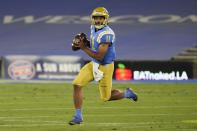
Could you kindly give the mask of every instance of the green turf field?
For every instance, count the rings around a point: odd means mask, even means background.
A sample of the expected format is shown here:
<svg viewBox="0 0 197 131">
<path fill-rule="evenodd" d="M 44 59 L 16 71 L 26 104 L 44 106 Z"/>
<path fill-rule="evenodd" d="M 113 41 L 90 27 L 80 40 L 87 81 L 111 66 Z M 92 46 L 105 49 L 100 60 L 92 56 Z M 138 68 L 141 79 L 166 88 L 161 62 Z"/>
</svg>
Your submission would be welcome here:
<svg viewBox="0 0 197 131">
<path fill-rule="evenodd" d="M 90 84 L 84 88 L 83 92 L 84 94 L 84 102 L 83 111 L 84 123 L 81 125 L 77 125 L 71 126 L 66 123 L 72 119 L 72 115 L 74 115 L 72 96 L 73 89 L 71 84 L 68 83 L 58 84 L 49 83 L 51 84 L 0 84 L 0 131 L 70 131 L 74 130 L 79 131 L 197 131 L 197 84 L 113 84 L 113 88 L 118 88 L 123 90 L 127 87 L 133 87 L 133 90 L 138 93 L 139 98 L 139 102 L 134 102 L 127 99 L 123 99 L 118 101 L 103 102 L 100 100 L 99 91 L 96 84 Z"/>
</svg>

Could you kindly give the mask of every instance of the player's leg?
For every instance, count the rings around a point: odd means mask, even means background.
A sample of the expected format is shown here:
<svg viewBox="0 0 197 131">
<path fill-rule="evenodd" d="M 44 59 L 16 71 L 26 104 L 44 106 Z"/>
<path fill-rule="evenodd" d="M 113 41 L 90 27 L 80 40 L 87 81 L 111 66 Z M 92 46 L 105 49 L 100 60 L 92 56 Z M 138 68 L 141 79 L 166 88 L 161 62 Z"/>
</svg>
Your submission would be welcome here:
<svg viewBox="0 0 197 131">
<path fill-rule="evenodd" d="M 82 108 L 83 100 L 82 91 L 82 87 L 88 83 L 93 80 L 92 67 L 92 62 L 91 62 L 87 64 L 80 70 L 80 71 L 78 75 L 73 82 L 74 91 L 73 93 L 73 97 L 75 108 L 76 113 L 73 120 L 69 121 L 69 123 L 70 125 L 79 124 L 83 121 L 82 114 Z"/>
<path fill-rule="evenodd" d="M 109 100 L 110 101 L 115 100 L 119 100 L 123 98 L 126 98 L 131 99 L 135 101 L 137 101 L 137 97 L 138 98 L 136 94 L 129 88 L 126 88 L 126 91 L 124 92 L 120 90 L 116 89 L 112 90 L 111 92 L 111 96 Z"/>
<path fill-rule="evenodd" d="M 73 86 L 74 88 L 73 97 L 75 109 L 81 109 L 82 107 L 83 100 L 82 91 L 82 86 L 74 85 Z"/>
<path fill-rule="evenodd" d="M 112 79 L 114 67 L 114 65 L 112 62 L 111 64 L 101 65 L 100 64 L 99 68 L 103 73 L 104 71 L 104 76 L 99 82 L 99 87 L 101 98 L 104 101 L 109 101 L 111 98 L 115 100 L 116 99 L 121 99 L 125 97 L 120 95 L 124 95 L 125 94 L 120 94 L 118 90 L 113 90 L 112 92 Z"/>
<path fill-rule="evenodd" d="M 104 76 L 103 79 L 101 79 L 99 83 L 99 87 L 101 98 L 104 101 L 119 100 L 123 98 L 126 98 L 131 99 L 135 101 L 137 101 L 137 95 L 129 88 L 127 88 L 125 92 L 122 91 L 117 89 L 111 90 L 112 88 L 112 79 L 114 67 L 114 66 L 113 62 L 112 64 L 108 64 L 104 66 L 100 65 L 99 69 L 104 72 Z"/>
<path fill-rule="evenodd" d="M 124 92 L 120 90 L 116 89 L 115 89 L 111 91 L 111 96 L 109 100 L 109 101 L 114 100 L 118 100 L 124 98 L 125 96 Z"/>
</svg>

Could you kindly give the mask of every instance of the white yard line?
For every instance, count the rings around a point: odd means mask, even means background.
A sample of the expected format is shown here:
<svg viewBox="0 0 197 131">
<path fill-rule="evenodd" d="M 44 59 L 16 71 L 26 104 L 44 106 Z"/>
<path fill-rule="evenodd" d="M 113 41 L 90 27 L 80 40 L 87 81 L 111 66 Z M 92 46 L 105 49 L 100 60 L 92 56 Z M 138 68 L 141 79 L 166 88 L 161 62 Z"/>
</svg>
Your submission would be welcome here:
<svg viewBox="0 0 197 131">
<path fill-rule="evenodd" d="M 157 109 L 168 108 L 176 108 L 182 110 L 183 108 L 187 108 L 189 109 L 193 108 L 197 108 L 197 105 L 192 105 L 188 106 L 138 106 L 132 107 L 134 106 L 126 107 L 101 107 L 103 106 L 99 107 L 86 107 L 82 109 L 153 109 L 153 108 Z M 26 111 L 33 110 L 31 111 L 38 110 L 67 110 L 74 109 L 74 107 L 64 107 L 60 108 L 24 108 L 8 109 L 0 109 L 0 111 L 22 111 L 22 110 Z"/>
<path fill-rule="evenodd" d="M 182 116 L 186 114 L 166 114 L 168 113 L 164 114 L 157 114 L 153 113 L 155 114 L 85 114 L 82 116 L 87 117 L 119 117 L 134 116 Z M 59 118 L 63 118 L 67 116 L 72 116 L 69 114 L 63 114 L 65 115 L 58 116 L 52 115 L 54 116 L 27 116 L 23 117 L 11 116 L 6 116 L 0 117 L 0 120 L 9 120 L 9 119 L 13 120 L 17 120 L 21 121 L 19 120 L 24 119 L 41 118 L 48 118 L 52 117 Z M 186 115 L 193 115 L 191 116 L 197 115 L 197 113 L 191 113 Z"/>
<path fill-rule="evenodd" d="M 57 116 L 27 116 L 23 117 L 13 116 L 2 116 L 4 117 L 0 117 L 0 119 L 8 119 L 6 118 L 15 119 L 22 119 L 26 118 L 30 119 L 35 118 L 44 118 L 55 117 L 59 117 Z M 62 117 L 61 115 L 60 117 Z"/>
<path fill-rule="evenodd" d="M 5 118 L 5 120 L 1 120 L 1 121 L 10 122 L 28 122 L 24 124 L 15 124 L 17 123 L 11 124 L 1 124 L 0 127 L 28 127 L 45 126 L 70 126 L 66 123 L 68 122 L 60 121 L 56 121 L 36 120 L 32 120 L 28 119 L 33 117 L 31 117 L 0 117 L 0 119 L 3 118 Z M 162 122 L 148 121 L 150 122 L 132 122 L 122 123 L 114 122 L 96 123 L 91 123 L 85 122 L 79 126 L 104 126 L 111 127 L 128 126 L 125 128 L 141 128 L 148 127 L 160 124 L 165 125 L 171 125 L 180 123 L 184 123 L 184 121 L 176 121 L 168 122 L 170 121 L 164 122 L 166 121 Z M 52 117 L 50 116 L 36 116 L 38 117 Z M 19 118 L 27 118 L 21 120 L 17 118 Z M 176 131 L 176 128 L 167 128 L 170 129 L 175 129 Z M 195 130 L 193 129 L 186 129 L 189 130 Z M 108 115 L 102 115 L 105 116 L 110 116 Z M 148 114 L 151 115 L 155 115 L 153 114 Z M 93 115 L 96 116 L 100 116 L 98 115 Z M 35 119 L 37 117 L 35 116 L 34 116 Z M 116 116 L 118 115 L 113 115 Z M 138 115 L 140 115 L 139 113 Z M 162 115 L 164 115 L 163 113 Z M 178 115 L 180 115 L 179 113 Z M 165 129 L 167 129 L 166 127 Z"/>
<path fill-rule="evenodd" d="M 42 126 L 56 126 L 61 125 L 62 126 L 67 124 L 53 124 L 49 123 L 51 124 L 10 124 L 0 125 L 0 127 L 29 127 Z"/>
<path fill-rule="evenodd" d="M 181 122 L 138 122 L 122 123 L 116 123 L 118 122 L 112 123 L 88 123 L 85 122 L 79 126 L 108 126 L 113 127 L 113 126 L 117 127 L 118 126 L 130 126 L 126 128 L 136 128 L 149 127 L 155 125 L 161 124 L 166 125 L 170 124 L 183 123 Z M 0 125 L 0 127 L 27 127 L 44 126 L 70 126 L 66 123 L 68 122 L 58 122 L 58 124 L 56 120 L 55 122 L 53 121 L 28 121 L 35 124 L 10 124 Z M 34 123 L 34 122 L 38 122 L 39 124 Z M 177 129 L 175 128 L 169 128 L 172 129 Z M 192 130 L 194 129 L 190 129 L 188 130 Z M 166 127 L 165 129 L 167 129 Z M 49 123 L 46 123 L 47 122 Z"/>
<path fill-rule="evenodd" d="M 49 97 L 48 96 L 46 97 L 37 96 L 39 97 L 36 96 L 34 97 L 25 96 L 27 97 L 13 96 L 0 97 L 0 99 L 14 99 L 12 98 L 21 99 L 29 99 L 27 98 L 34 99 L 54 99 L 55 97 L 55 99 L 59 98 L 63 99 L 61 98 L 69 98 L 67 96 L 59 95 L 60 96 L 55 96 L 51 97 L 53 96 Z"/>
<path fill-rule="evenodd" d="M 25 105 L 38 104 L 57 104 L 55 105 L 60 104 L 66 104 L 66 102 L 58 102 L 60 103 L 56 102 L 16 102 L 14 103 L 0 103 L 0 105 Z M 89 101 L 88 103 L 90 103 Z M 92 103 L 93 103 L 93 102 L 92 101 Z"/>
<path fill-rule="evenodd" d="M 27 119 L 23 120 L 15 119 L 7 119 L 9 120 L 4 120 L 2 121 L 14 122 L 18 121 L 16 122 L 22 122 L 35 123 L 54 123 L 61 124 L 65 122 L 55 121 L 47 121 L 35 120 L 31 120 Z"/>
</svg>

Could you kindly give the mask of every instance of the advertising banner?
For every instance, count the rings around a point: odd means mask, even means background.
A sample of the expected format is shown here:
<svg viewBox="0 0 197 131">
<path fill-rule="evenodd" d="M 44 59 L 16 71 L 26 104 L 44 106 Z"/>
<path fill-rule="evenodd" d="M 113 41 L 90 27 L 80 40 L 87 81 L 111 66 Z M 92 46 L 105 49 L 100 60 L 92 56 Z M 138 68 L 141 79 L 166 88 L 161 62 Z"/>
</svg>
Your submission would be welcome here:
<svg viewBox="0 0 197 131">
<path fill-rule="evenodd" d="M 194 77 L 194 64 L 193 62 L 181 61 L 116 61 L 115 63 L 114 78 L 117 80 L 184 80 L 193 79 Z"/>
<path fill-rule="evenodd" d="M 26 55 L 10 55 L 6 56 L 3 56 L 2 59 L 2 73 L 1 71 L 2 78 L 8 79 L 19 80 L 29 80 L 33 79 L 48 80 L 59 80 L 74 79 L 77 75 L 84 64 L 84 60 L 81 57 L 77 56 L 60 56 L 58 55 L 46 56 Z"/>
</svg>

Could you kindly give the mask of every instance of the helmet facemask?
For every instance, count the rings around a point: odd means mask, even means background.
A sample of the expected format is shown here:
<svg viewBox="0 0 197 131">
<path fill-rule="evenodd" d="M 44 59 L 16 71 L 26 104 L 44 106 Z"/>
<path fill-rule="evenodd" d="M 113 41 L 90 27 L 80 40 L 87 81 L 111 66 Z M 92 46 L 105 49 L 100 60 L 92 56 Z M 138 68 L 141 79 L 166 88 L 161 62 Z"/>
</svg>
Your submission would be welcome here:
<svg viewBox="0 0 197 131">
<path fill-rule="evenodd" d="M 106 20 L 104 16 L 93 16 L 92 18 L 93 26 L 94 24 L 95 28 L 100 29 L 104 27 L 105 25 L 106 27 L 105 22 L 106 24 Z M 101 23 L 99 24 L 101 25 L 97 25 L 95 19 L 95 17 L 103 17 L 104 21 Z"/>
</svg>

